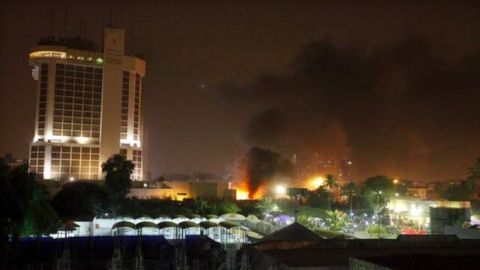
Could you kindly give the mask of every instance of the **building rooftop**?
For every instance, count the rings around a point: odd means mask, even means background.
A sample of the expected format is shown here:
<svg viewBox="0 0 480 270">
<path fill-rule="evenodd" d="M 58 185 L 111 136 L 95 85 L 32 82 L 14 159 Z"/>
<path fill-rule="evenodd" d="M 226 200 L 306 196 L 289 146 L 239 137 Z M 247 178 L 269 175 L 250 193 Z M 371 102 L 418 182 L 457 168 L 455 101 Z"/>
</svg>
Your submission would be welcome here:
<svg viewBox="0 0 480 270">
<path fill-rule="evenodd" d="M 268 241 L 250 245 L 248 248 L 252 255 L 253 269 L 265 269 L 273 265 L 280 265 L 289 267 L 293 269 L 299 268 L 318 267 L 348 267 L 350 258 L 369 258 L 373 263 L 374 258 L 379 258 L 378 263 L 383 266 L 384 260 L 387 263 L 391 262 L 392 269 L 430 269 L 429 267 L 425 268 L 408 268 L 409 265 L 405 263 L 406 267 L 401 266 L 402 262 L 395 262 L 395 258 L 403 256 L 416 256 L 420 259 L 424 256 L 432 259 L 424 263 L 434 262 L 436 257 L 445 256 L 454 258 L 472 258 L 480 256 L 480 241 L 476 240 L 460 240 L 457 238 L 448 236 L 446 237 L 419 237 L 406 237 L 398 239 L 356 239 L 350 240 L 328 239 L 324 239 L 317 241 L 310 241 L 306 240 L 301 242 L 295 240 L 278 242 L 274 241 Z M 393 259 L 389 260 L 387 256 L 392 256 Z M 463 268 L 446 268 L 449 269 L 465 269 Z M 475 266 L 478 260 L 472 262 Z M 402 267 L 396 267 L 395 263 Z M 389 267 L 388 263 L 384 267 Z"/>
<path fill-rule="evenodd" d="M 259 241 L 259 243 L 274 241 L 318 241 L 323 239 L 322 237 L 307 228 L 298 222 L 295 222 L 290 225 L 283 228 L 271 234 L 266 236 Z"/>
<path fill-rule="evenodd" d="M 73 49 L 89 51 L 99 51 L 98 45 L 94 42 L 80 37 L 63 37 L 47 36 L 49 37 L 44 37 L 39 40 L 38 45 L 43 46 L 61 46 Z"/>
<path fill-rule="evenodd" d="M 398 255 L 390 255 L 377 257 L 361 258 L 359 260 L 375 265 L 377 269 L 393 269 L 400 270 L 423 269 L 439 269 L 446 270 L 453 269 L 451 270 L 464 269 L 480 269 L 480 257 L 473 255 L 457 255 L 423 254 L 402 254 Z M 351 260 L 350 265 L 355 262 L 355 260 Z M 379 266 L 384 267 L 384 268 L 377 267 Z"/>
</svg>

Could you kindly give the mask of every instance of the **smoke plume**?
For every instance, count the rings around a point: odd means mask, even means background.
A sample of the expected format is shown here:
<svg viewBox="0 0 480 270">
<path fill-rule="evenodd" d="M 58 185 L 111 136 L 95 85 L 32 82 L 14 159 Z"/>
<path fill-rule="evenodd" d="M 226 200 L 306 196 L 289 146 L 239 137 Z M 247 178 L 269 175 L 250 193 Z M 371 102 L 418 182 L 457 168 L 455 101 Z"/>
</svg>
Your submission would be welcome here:
<svg viewBox="0 0 480 270">
<path fill-rule="evenodd" d="M 433 50 L 427 39 L 412 37 L 396 43 L 379 47 L 359 46 L 342 47 L 327 38 L 305 46 L 294 60 L 286 76 L 264 75 L 247 85 L 227 85 L 220 90 L 231 104 L 254 112 L 244 130 L 244 140 L 249 145 L 272 150 L 286 156 L 307 156 L 316 153 L 327 159 L 352 158 L 357 169 L 355 177 L 361 180 L 371 175 L 386 174 L 395 177 L 407 177 L 430 180 L 449 178 L 435 168 L 452 165 L 452 161 L 461 162 L 468 156 L 474 156 L 480 152 L 480 146 L 474 138 L 480 136 L 480 122 L 475 116 L 480 115 L 478 101 L 480 97 L 480 54 L 468 55 L 456 61 L 445 60 L 440 52 Z"/>
</svg>

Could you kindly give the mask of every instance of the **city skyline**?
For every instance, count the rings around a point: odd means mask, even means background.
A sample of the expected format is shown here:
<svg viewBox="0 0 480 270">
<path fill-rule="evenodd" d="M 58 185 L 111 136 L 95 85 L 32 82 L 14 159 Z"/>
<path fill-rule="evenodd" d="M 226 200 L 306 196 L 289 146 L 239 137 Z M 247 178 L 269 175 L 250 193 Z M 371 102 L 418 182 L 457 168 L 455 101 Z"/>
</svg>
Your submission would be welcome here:
<svg viewBox="0 0 480 270">
<path fill-rule="evenodd" d="M 44 5 L 34 3 L 21 8 L 32 20 L 19 16 L 20 6 L 8 1 L 2 4 L 2 29 L 1 80 L 5 97 L 1 102 L 1 121 L 5 124 L 0 133 L 0 154 L 11 153 L 20 157 L 28 157 L 28 146 L 33 136 L 34 102 L 33 85 L 25 58 L 41 36 L 71 36 L 82 35 L 100 44 L 103 25 L 110 22 L 126 29 L 127 51 L 146 55 L 151 76 L 146 77 L 146 138 L 148 145 L 149 170 L 154 178 L 164 173 L 206 171 L 226 175 L 251 146 L 259 146 L 281 153 L 285 158 L 293 154 L 307 156 L 320 151 L 327 159 L 341 160 L 345 158 L 353 160 L 358 171 L 353 174 L 361 180 L 371 175 L 380 174 L 423 181 L 444 180 L 464 177 L 468 166 L 479 156 L 480 148 L 477 140 L 480 130 L 475 116 L 479 109 L 474 102 L 478 97 L 477 85 L 478 63 L 476 56 L 479 50 L 477 5 L 467 3 L 454 5 L 434 2 L 419 4 L 395 2 L 379 6 L 372 2 L 363 5 L 306 3 L 300 7 L 288 3 L 235 5 L 231 4 L 183 5 L 160 4 L 147 1 L 140 9 L 125 1 L 115 5 L 101 3 Z M 343 74 L 334 68 L 314 67 L 326 76 L 315 81 L 302 60 L 310 48 L 313 53 L 323 49 L 330 58 L 330 65 L 351 68 L 352 73 Z M 343 80 L 344 76 L 359 76 L 367 81 Z"/>
</svg>

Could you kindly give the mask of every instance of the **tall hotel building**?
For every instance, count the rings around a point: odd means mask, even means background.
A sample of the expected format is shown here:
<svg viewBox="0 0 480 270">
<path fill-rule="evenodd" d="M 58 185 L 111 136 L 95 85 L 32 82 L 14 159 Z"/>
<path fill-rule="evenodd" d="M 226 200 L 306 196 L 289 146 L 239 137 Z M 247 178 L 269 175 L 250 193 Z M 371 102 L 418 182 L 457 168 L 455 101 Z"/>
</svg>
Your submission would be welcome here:
<svg viewBox="0 0 480 270">
<path fill-rule="evenodd" d="M 102 180 L 101 164 L 114 154 L 123 154 L 135 164 L 132 180 L 143 180 L 144 162 L 142 146 L 143 132 L 143 79 L 145 75 L 146 64 L 144 60 L 124 54 L 124 30 L 115 28 L 105 28 L 104 34 L 103 52 L 81 46 L 82 40 L 62 39 L 51 39 L 43 42 L 29 54 L 30 64 L 33 68 L 32 74 L 37 83 L 37 101 L 34 139 L 30 147 L 30 156 L 29 161 L 30 169 L 45 179 L 64 180 Z"/>
</svg>

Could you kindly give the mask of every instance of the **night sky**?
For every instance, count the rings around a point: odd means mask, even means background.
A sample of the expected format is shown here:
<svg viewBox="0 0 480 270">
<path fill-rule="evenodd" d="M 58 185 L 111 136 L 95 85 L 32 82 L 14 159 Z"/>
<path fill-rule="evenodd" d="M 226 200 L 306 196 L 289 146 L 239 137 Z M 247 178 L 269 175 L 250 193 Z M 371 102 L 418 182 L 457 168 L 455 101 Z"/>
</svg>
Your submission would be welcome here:
<svg viewBox="0 0 480 270">
<path fill-rule="evenodd" d="M 224 175 L 231 171 L 234 164 L 253 146 L 268 148 L 288 157 L 295 153 L 301 158 L 316 152 L 326 159 L 351 158 L 356 166 L 356 178 L 361 179 L 378 174 L 424 181 L 460 178 L 465 176 L 465 170 L 480 154 L 480 8 L 474 1 L 435 1 L 416 4 L 411 1 L 401 1 L 385 4 L 381 1 L 316 2 L 312 1 L 273 1 L 262 4 L 244 4 L 220 1 L 201 4 L 152 1 L 129 1 L 122 4 L 118 1 L 31 1 L 2 1 L 0 8 L 0 154 L 11 153 L 18 157 L 26 157 L 34 129 L 35 88 L 27 58 L 29 50 L 34 47 L 40 37 L 54 34 L 76 36 L 82 24 L 85 37 L 100 44 L 102 25 L 110 22 L 126 29 L 127 50 L 144 55 L 147 61 L 145 118 L 148 167 L 154 177 L 166 173 L 208 171 Z M 69 18 L 65 25 L 65 7 Z"/>
</svg>

